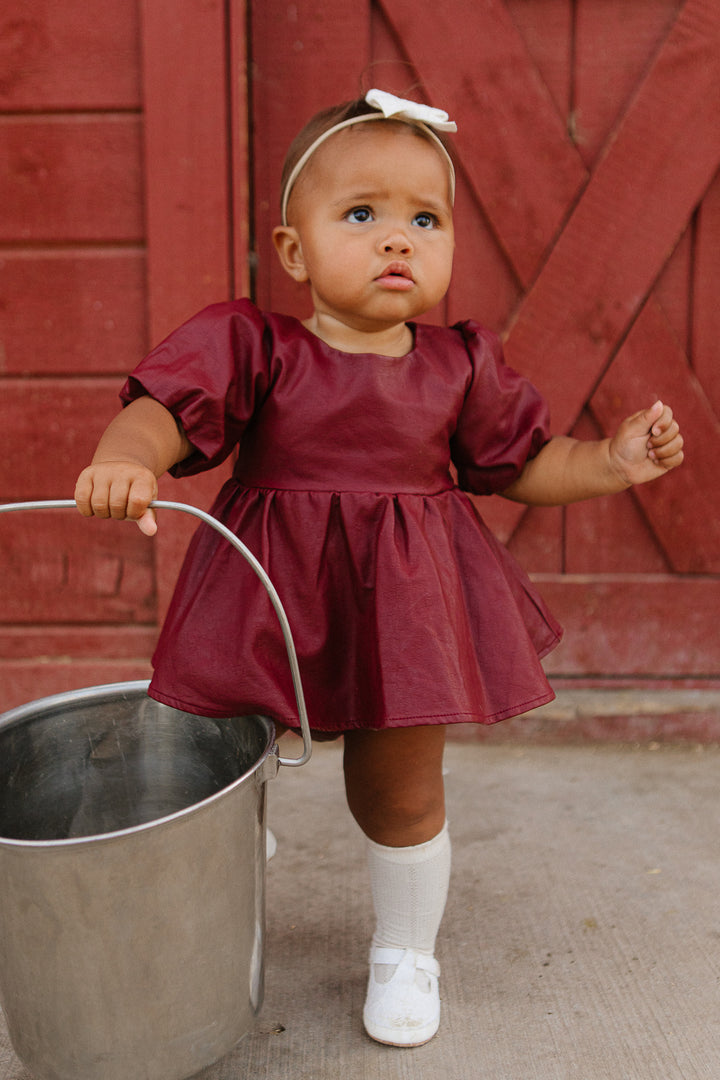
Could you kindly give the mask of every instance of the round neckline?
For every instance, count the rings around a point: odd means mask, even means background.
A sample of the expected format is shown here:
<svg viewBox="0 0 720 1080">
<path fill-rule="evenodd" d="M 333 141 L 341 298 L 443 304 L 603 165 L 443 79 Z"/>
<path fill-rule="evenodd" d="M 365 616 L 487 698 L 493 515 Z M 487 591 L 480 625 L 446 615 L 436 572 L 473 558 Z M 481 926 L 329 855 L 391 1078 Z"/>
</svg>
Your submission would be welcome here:
<svg viewBox="0 0 720 1080">
<path fill-rule="evenodd" d="M 405 324 L 410 330 L 413 340 L 412 348 L 407 352 L 398 356 L 387 354 L 366 351 L 362 352 L 353 352 L 342 350 L 331 345 L 312 331 L 307 328 L 301 320 L 294 316 L 288 316 L 298 325 L 303 334 L 307 336 L 311 341 L 318 344 L 323 350 L 345 358 L 373 358 L 385 361 L 401 361 L 412 357 L 418 349 L 418 331 L 420 324 L 410 321 Z"/>
</svg>

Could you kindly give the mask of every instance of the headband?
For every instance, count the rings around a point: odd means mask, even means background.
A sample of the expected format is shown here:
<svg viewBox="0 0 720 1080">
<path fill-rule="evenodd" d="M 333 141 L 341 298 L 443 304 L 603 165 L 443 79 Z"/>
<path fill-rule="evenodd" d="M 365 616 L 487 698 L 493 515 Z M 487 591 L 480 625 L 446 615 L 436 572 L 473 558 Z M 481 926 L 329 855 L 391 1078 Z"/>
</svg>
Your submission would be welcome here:
<svg viewBox="0 0 720 1080">
<path fill-rule="evenodd" d="M 292 190 L 302 170 L 318 147 L 332 135 L 343 129 L 362 122 L 380 120 L 397 120 L 408 123 L 423 130 L 440 151 L 450 170 L 451 199 L 454 203 L 455 187 L 455 170 L 447 150 L 433 129 L 441 131 L 453 132 L 457 131 L 457 124 L 449 120 L 447 112 L 408 100 L 377 89 L 371 89 L 364 98 L 365 102 L 378 111 L 359 115 L 340 122 L 322 133 L 306 150 L 297 162 L 289 175 L 282 194 L 281 213 L 282 225 L 287 226 L 287 207 Z"/>
</svg>

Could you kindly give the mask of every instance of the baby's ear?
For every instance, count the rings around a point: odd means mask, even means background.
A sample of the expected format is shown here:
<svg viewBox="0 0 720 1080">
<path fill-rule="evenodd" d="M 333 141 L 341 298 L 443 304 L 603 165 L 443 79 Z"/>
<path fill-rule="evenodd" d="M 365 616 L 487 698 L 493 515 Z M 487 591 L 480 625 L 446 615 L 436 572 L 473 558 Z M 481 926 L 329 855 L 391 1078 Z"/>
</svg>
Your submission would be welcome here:
<svg viewBox="0 0 720 1080">
<path fill-rule="evenodd" d="M 308 280 L 308 276 L 299 236 L 295 228 L 291 226 L 277 226 L 272 233 L 273 241 L 283 268 L 296 282 L 304 282 Z"/>
</svg>

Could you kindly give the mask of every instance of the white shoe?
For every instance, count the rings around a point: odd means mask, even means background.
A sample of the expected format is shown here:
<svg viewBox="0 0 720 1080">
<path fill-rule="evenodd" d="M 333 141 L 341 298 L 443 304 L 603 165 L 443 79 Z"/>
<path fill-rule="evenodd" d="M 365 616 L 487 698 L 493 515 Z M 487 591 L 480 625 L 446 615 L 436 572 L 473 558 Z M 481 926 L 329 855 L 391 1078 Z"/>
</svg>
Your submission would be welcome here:
<svg viewBox="0 0 720 1080">
<path fill-rule="evenodd" d="M 370 952 L 370 972 L 367 995 L 363 1015 L 365 1030 L 375 1040 L 385 1044 L 403 1047 L 419 1046 L 431 1039 L 438 1030 L 440 1018 L 439 976 L 440 966 L 434 957 L 409 949 L 395 949 L 372 945 Z"/>
<path fill-rule="evenodd" d="M 269 828 L 266 831 L 266 862 L 268 862 L 275 856 L 277 849 L 277 841 L 275 836 Z"/>
</svg>

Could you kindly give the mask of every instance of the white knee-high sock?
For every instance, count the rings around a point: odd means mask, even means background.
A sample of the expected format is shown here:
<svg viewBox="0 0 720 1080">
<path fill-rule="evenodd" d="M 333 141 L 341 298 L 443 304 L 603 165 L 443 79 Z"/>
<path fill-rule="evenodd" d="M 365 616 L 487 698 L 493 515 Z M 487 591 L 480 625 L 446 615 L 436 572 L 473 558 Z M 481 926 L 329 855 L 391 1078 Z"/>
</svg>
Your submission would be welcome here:
<svg viewBox="0 0 720 1080">
<path fill-rule="evenodd" d="M 373 943 L 384 947 L 409 948 L 432 955 L 447 898 L 451 864 L 451 845 L 446 822 L 441 832 L 423 844 L 402 848 L 388 847 L 367 839 L 371 885 L 377 923 Z"/>
</svg>

